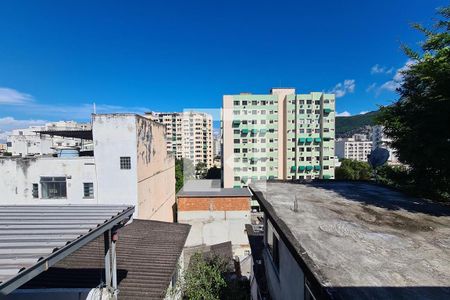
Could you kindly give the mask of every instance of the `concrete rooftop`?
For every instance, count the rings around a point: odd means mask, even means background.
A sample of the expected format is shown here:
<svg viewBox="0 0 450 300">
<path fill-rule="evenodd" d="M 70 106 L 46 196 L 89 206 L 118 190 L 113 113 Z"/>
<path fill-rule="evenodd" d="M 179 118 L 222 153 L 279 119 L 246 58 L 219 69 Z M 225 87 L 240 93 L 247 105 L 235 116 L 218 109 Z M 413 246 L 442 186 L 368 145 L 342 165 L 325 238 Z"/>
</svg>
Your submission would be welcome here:
<svg viewBox="0 0 450 300">
<path fill-rule="evenodd" d="M 391 189 L 368 183 L 329 181 L 299 184 L 282 182 L 255 183 L 250 186 L 256 194 L 265 210 L 270 214 L 285 236 L 322 286 L 335 298 L 350 299 L 450 299 L 450 209 L 445 206 L 410 197 Z M 298 202 L 298 212 L 293 211 L 295 197 Z"/>
<path fill-rule="evenodd" d="M 188 180 L 185 182 L 183 187 L 177 194 L 178 197 L 251 197 L 252 195 L 248 188 L 221 188 L 221 180 L 212 179 L 194 179 L 192 180 Z"/>
</svg>

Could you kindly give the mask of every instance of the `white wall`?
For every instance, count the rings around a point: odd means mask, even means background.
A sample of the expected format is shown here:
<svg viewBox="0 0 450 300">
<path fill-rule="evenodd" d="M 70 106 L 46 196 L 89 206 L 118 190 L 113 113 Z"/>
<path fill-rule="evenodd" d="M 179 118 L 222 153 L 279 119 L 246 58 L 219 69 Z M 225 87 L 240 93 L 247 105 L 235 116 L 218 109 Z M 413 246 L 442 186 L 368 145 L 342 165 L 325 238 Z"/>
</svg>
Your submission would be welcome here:
<svg viewBox="0 0 450 300">
<path fill-rule="evenodd" d="M 11 147 L 8 147 L 8 151 L 12 153 L 12 155 L 22 155 L 24 156 L 30 154 L 50 154 L 55 152 L 52 148 L 52 141 L 49 137 L 45 136 L 40 136 L 37 134 L 31 134 L 29 135 L 12 135 L 8 137 L 8 142 L 11 142 Z"/>
<path fill-rule="evenodd" d="M 93 115 L 92 123 L 95 163 L 98 176 L 98 183 L 97 187 L 98 191 L 99 203 L 118 204 L 128 204 L 135 205 L 135 216 L 138 215 L 137 176 L 137 156 L 136 119 L 136 115 L 118 114 L 106 114 L 104 115 Z M 120 169 L 120 157 L 131 157 L 131 169 Z"/>
<path fill-rule="evenodd" d="M 245 224 L 250 224 L 250 211 L 178 211 L 178 222 L 189 224 L 192 226 L 186 242 L 186 247 L 202 245 L 212 245 L 229 241 L 232 243 L 234 255 L 244 256 L 244 251 L 249 249 L 248 237 L 245 231 Z"/>
<path fill-rule="evenodd" d="M 11 134 L 7 136 L 7 141 L 12 145 L 8 147 L 8 151 L 15 155 L 22 155 L 51 154 L 56 153 L 54 148 L 72 146 L 81 146 L 81 139 L 61 137 L 56 136 L 52 137 L 48 135 L 41 135 L 35 131 L 50 130 L 62 130 L 85 129 L 90 129 L 90 123 L 79 123 L 72 121 L 57 121 L 59 122 L 48 123 L 42 126 L 31 126 L 28 128 L 13 130 Z"/>
<path fill-rule="evenodd" d="M 58 158 L 48 157 L 41 157 L 39 158 L 4 158 L 0 159 L 0 168 L 1 172 L 0 181 L 0 202 L 3 204 L 64 204 L 72 203 L 87 204 L 95 204 L 99 202 L 94 199 L 83 199 L 83 182 L 94 182 L 94 195 L 96 194 L 95 179 L 95 169 L 93 157 Z M 67 177 L 67 199 L 42 199 L 42 194 L 40 180 L 41 176 L 60 176 Z M 32 198 L 32 186 L 33 182 L 39 184 L 39 198 Z"/>
</svg>

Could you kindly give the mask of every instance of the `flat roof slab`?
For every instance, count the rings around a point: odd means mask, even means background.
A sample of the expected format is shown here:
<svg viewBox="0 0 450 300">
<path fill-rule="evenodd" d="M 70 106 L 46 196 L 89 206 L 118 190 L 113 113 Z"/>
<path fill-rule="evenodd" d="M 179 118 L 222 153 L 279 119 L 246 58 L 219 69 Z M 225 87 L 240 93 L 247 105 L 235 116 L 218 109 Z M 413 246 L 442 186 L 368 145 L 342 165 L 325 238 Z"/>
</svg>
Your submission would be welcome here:
<svg viewBox="0 0 450 300">
<path fill-rule="evenodd" d="M 450 299 L 450 209 L 446 206 L 411 197 L 392 189 L 369 183 L 330 181 L 299 184 L 283 182 L 256 183 L 251 186 L 263 207 L 283 230 L 284 234 L 322 286 L 326 287 L 335 298 L 424 299 Z M 294 200 L 297 199 L 298 210 L 294 211 Z"/>
</svg>

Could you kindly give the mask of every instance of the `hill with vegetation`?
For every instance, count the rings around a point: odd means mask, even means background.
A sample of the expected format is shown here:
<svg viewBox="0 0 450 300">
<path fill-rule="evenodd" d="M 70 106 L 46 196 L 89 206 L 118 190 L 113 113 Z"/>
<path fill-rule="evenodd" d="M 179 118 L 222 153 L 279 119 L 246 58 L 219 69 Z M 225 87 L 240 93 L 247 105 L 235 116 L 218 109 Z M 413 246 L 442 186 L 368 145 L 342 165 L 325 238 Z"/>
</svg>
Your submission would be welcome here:
<svg viewBox="0 0 450 300">
<path fill-rule="evenodd" d="M 367 126 L 373 126 L 376 124 L 375 121 L 376 116 L 379 114 L 379 111 L 373 111 L 367 113 L 353 116 L 345 117 L 336 117 L 336 137 L 348 137 L 354 134 L 359 133 L 367 133 L 366 131 L 368 130 Z"/>
</svg>

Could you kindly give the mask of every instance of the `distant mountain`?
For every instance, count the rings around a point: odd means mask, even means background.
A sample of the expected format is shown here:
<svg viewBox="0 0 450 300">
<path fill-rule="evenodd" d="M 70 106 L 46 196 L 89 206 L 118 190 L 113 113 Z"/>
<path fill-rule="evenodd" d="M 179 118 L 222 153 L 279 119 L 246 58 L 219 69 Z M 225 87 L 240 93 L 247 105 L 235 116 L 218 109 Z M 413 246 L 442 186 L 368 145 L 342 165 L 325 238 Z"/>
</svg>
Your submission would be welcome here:
<svg viewBox="0 0 450 300">
<path fill-rule="evenodd" d="M 371 126 L 375 125 L 375 117 L 381 112 L 377 111 L 372 111 L 367 113 L 353 116 L 345 117 L 336 117 L 336 137 L 349 137 L 354 134 L 359 133 L 367 133 L 368 129 L 367 126 Z"/>
</svg>

